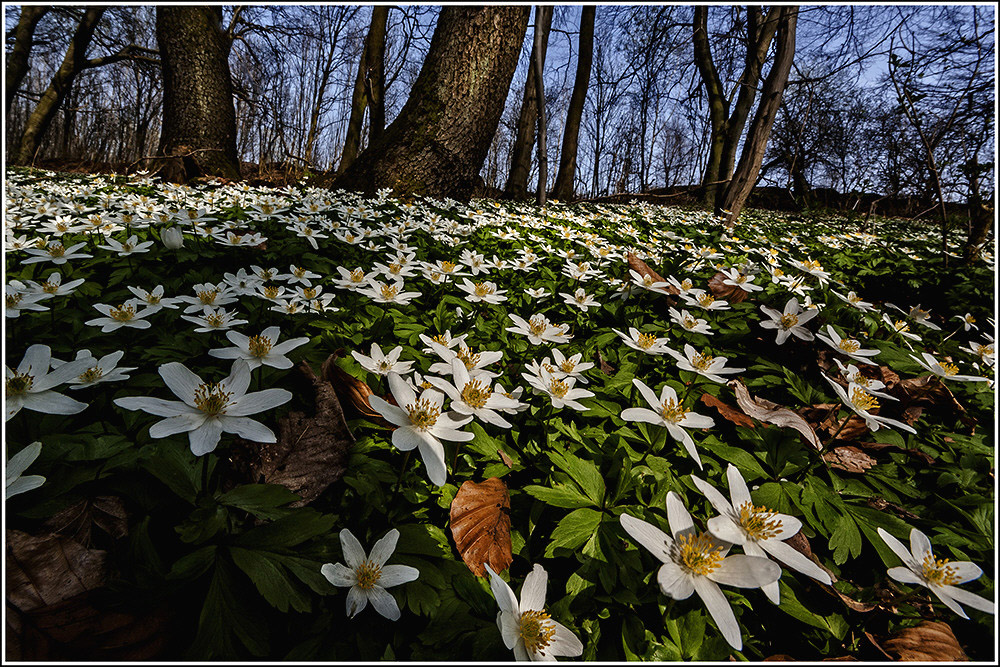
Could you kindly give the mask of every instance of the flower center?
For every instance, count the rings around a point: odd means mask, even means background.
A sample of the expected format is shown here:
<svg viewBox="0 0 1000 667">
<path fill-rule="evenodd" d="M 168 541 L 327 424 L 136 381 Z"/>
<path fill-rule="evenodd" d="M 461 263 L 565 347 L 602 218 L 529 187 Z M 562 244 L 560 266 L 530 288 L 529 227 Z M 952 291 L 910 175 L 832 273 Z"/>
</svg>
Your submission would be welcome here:
<svg viewBox="0 0 1000 667">
<path fill-rule="evenodd" d="M 7 308 L 14 308 L 19 304 L 23 297 L 22 293 L 9 293 L 5 295 L 5 304 Z"/>
<path fill-rule="evenodd" d="M 573 373 L 576 363 L 568 359 L 563 361 L 560 365 L 560 369 L 564 372 L 568 374 Z"/>
<path fill-rule="evenodd" d="M 855 340 L 849 339 L 842 339 L 838 345 L 839 349 L 849 354 L 852 354 L 858 351 L 861 347 L 859 342 Z"/>
<path fill-rule="evenodd" d="M 939 364 L 943 371 L 945 376 L 951 377 L 959 373 L 959 369 L 956 365 L 946 362 L 940 362 Z"/>
<path fill-rule="evenodd" d="M 692 330 L 698 326 L 698 322 L 695 318 L 688 316 L 683 319 L 682 325 L 687 329 Z"/>
<path fill-rule="evenodd" d="M 851 401 L 854 406 L 861 411 L 867 412 L 879 407 L 879 403 L 876 397 L 870 394 L 863 389 L 859 388 L 855 388 L 851 396 Z"/>
<path fill-rule="evenodd" d="M 866 387 L 870 386 L 871 380 L 865 376 L 861 375 L 860 373 L 856 373 L 851 381 L 863 387 Z"/>
<path fill-rule="evenodd" d="M 798 324 L 799 318 L 794 314 L 784 314 L 780 319 L 780 324 L 783 329 L 790 329 Z"/>
<path fill-rule="evenodd" d="M 273 341 L 269 338 L 260 335 L 250 336 L 248 343 L 248 349 L 251 355 L 257 358 L 263 358 L 269 353 L 273 345 Z"/>
<path fill-rule="evenodd" d="M 748 536 L 756 540 L 766 540 L 777 536 L 782 526 L 781 520 L 773 518 L 776 513 L 762 506 L 755 506 L 749 501 L 739 507 L 739 522 Z"/>
<path fill-rule="evenodd" d="M 396 297 L 399 292 L 399 288 L 397 286 L 383 285 L 381 289 L 381 297 L 386 300 L 392 300 Z"/>
<path fill-rule="evenodd" d="M 103 370 L 99 367 L 93 367 L 81 374 L 78 378 L 81 382 L 86 383 L 95 382 L 103 376 Z"/>
<path fill-rule="evenodd" d="M 698 301 L 701 306 L 705 307 L 709 307 L 716 300 L 712 294 L 706 292 L 698 297 Z"/>
<path fill-rule="evenodd" d="M 367 590 L 372 588 L 379 582 L 381 575 L 381 568 L 370 560 L 366 560 L 359 565 L 355 571 L 357 582 L 357 586 L 362 589 Z"/>
<path fill-rule="evenodd" d="M 694 368 L 704 371 L 710 366 L 714 359 L 714 357 L 706 354 L 697 353 L 691 358 L 691 363 Z"/>
<path fill-rule="evenodd" d="M 472 370 L 478 363 L 481 355 L 477 353 L 472 353 L 471 349 L 467 347 L 460 347 L 456 354 L 457 358 L 463 362 L 467 370 Z"/>
<path fill-rule="evenodd" d="M 808 271 L 821 270 L 822 268 L 821 264 L 815 260 L 811 260 L 803 263 L 803 267 Z"/>
<path fill-rule="evenodd" d="M 213 305 L 217 296 L 219 292 L 218 289 L 214 289 L 210 290 L 199 291 L 197 294 L 202 304 L 207 305 Z"/>
<path fill-rule="evenodd" d="M 956 568 L 947 564 L 950 559 L 937 559 L 931 554 L 927 554 L 922 563 L 922 572 L 925 579 L 929 582 L 938 585 L 952 585 L 958 583 L 959 578 Z"/>
<path fill-rule="evenodd" d="M 647 275 L 644 275 L 646 276 L 643 276 L 643 283 L 644 287 L 650 287 L 653 283 L 654 282 L 651 276 Z"/>
<path fill-rule="evenodd" d="M 678 549 L 679 565 L 694 574 L 705 576 L 716 570 L 721 564 L 723 559 L 721 547 L 715 545 L 711 537 L 706 533 L 680 535 L 677 539 L 676 544 Z"/>
<path fill-rule="evenodd" d="M 127 322 L 132 320 L 136 312 L 134 306 L 128 304 L 124 304 L 118 308 L 112 308 L 109 314 L 112 319 L 119 322 Z"/>
<path fill-rule="evenodd" d="M 33 385 L 33 376 L 27 373 L 22 374 L 14 373 L 16 374 L 6 380 L 5 387 L 7 396 L 12 396 L 24 394 L 30 392 Z"/>
<path fill-rule="evenodd" d="M 909 331 L 909 326 L 906 322 L 902 320 L 898 320 L 893 323 L 894 328 L 898 332 L 904 332 Z"/>
<path fill-rule="evenodd" d="M 684 409 L 676 400 L 668 399 L 661 404 L 661 415 L 666 422 L 676 423 L 685 418 L 686 414 L 690 411 Z"/>
<path fill-rule="evenodd" d="M 394 274 L 398 274 L 402 270 L 402 266 L 398 262 L 394 262 L 389 265 L 389 269 L 390 273 Z"/>
<path fill-rule="evenodd" d="M 47 281 L 41 285 L 42 291 L 46 293 L 53 294 L 57 292 L 61 285 L 60 283 L 52 281 Z"/>
<path fill-rule="evenodd" d="M 965 315 L 963 319 L 964 319 L 964 321 L 970 324 L 975 324 L 976 320 L 971 314 L 969 315 Z"/>
<path fill-rule="evenodd" d="M 589 298 L 587 294 L 582 291 L 578 291 L 575 296 L 575 299 L 578 304 L 582 304 L 586 303 Z"/>
<path fill-rule="evenodd" d="M 487 283 L 476 283 L 474 292 L 476 296 L 481 298 L 492 294 L 496 291 L 494 287 Z"/>
<path fill-rule="evenodd" d="M 263 289 L 264 296 L 269 299 L 274 299 L 278 297 L 279 293 L 279 286 L 265 286 Z"/>
<path fill-rule="evenodd" d="M 365 274 L 363 270 L 359 269 L 355 269 L 355 270 L 351 272 L 350 277 L 351 281 L 357 283 L 361 282 L 365 279 Z"/>
<path fill-rule="evenodd" d="M 204 317 L 205 322 L 212 327 L 219 328 L 225 326 L 226 319 L 224 315 L 220 313 L 211 313 Z"/>
<path fill-rule="evenodd" d="M 65 254 L 66 250 L 62 244 L 57 243 L 49 246 L 48 251 L 51 257 L 61 257 Z"/>
<path fill-rule="evenodd" d="M 298 278 L 303 278 L 306 272 L 307 271 L 303 268 L 295 268 L 292 272 L 295 277 Z"/>
<path fill-rule="evenodd" d="M 310 287 L 304 289 L 302 293 L 304 298 L 308 299 L 312 299 L 316 297 L 317 292 L 315 287 Z"/>
<path fill-rule="evenodd" d="M 447 261 L 443 261 L 440 266 L 442 272 L 447 273 L 451 273 L 456 269 L 457 265 L 454 263 Z"/>
<path fill-rule="evenodd" d="M 425 431 L 434 426 L 440 415 L 440 408 L 434 405 L 427 399 L 421 399 L 407 406 L 408 415 L 412 425 L 419 430 Z"/>
<path fill-rule="evenodd" d="M 492 394 L 492 390 L 487 386 L 482 385 L 479 380 L 473 379 L 468 382 L 463 389 L 461 395 L 463 401 L 471 408 L 476 409 L 484 407 L 488 400 Z"/>
<path fill-rule="evenodd" d="M 637 340 L 637 344 L 641 349 L 646 350 L 653 346 L 657 340 L 655 336 L 651 334 L 645 333 L 639 335 Z"/>
<path fill-rule="evenodd" d="M 693 287 L 693 283 L 691 279 L 686 279 L 681 282 L 681 288 L 686 291 L 691 289 Z"/>
<path fill-rule="evenodd" d="M 550 393 L 554 396 L 561 399 L 566 395 L 569 390 L 569 385 L 566 383 L 558 379 L 552 379 L 550 382 L 549 389 Z"/>
<path fill-rule="evenodd" d="M 548 324 L 544 316 L 539 315 L 531 318 L 529 322 L 529 332 L 536 336 L 541 336 L 546 331 Z"/>
<path fill-rule="evenodd" d="M 529 610 L 520 615 L 520 621 L 519 634 L 524 643 L 526 649 L 529 653 L 539 653 L 551 644 L 556 631 L 555 625 L 550 620 L 550 616 L 544 611 Z"/>
<path fill-rule="evenodd" d="M 224 412 L 230 403 L 230 399 L 232 392 L 225 391 L 221 383 L 203 383 L 196 390 L 194 396 L 194 401 L 197 408 L 210 416 L 214 416 Z"/>
<path fill-rule="evenodd" d="M 856 304 L 861 302 L 861 298 L 857 296 L 855 292 L 852 291 L 848 293 L 847 298 L 848 302 L 852 304 Z"/>
</svg>

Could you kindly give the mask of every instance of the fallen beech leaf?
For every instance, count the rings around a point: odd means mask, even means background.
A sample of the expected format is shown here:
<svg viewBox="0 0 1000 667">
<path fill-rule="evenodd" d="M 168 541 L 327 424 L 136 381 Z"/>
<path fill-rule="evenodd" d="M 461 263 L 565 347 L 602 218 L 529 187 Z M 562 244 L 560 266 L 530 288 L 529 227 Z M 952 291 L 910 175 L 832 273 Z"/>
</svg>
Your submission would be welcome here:
<svg viewBox="0 0 1000 667">
<path fill-rule="evenodd" d="M 598 349 L 599 368 L 601 372 L 606 375 L 610 375 L 614 374 L 615 370 L 604 358 L 602 353 L 600 349 Z"/>
<path fill-rule="evenodd" d="M 373 393 L 367 384 L 347 372 L 336 363 L 336 359 L 342 355 L 343 349 L 339 349 L 325 359 L 321 367 L 321 375 L 333 388 L 336 393 L 340 403 L 351 416 L 361 416 L 373 422 L 388 427 L 392 426 L 376 411 L 372 408 L 368 399 Z"/>
<path fill-rule="evenodd" d="M 855 440 L 869 432 L 869 428 L 863 418 L 855 414 L 851 414 L 847 419 L 846 425 L 844 425 L 844 419 L 838 417 L 837 413 L 833 412 L 820 424 L 819 429 L 824 430 L 828 433 L 835 436 L 835 440 L 842 441 L 851 441 Z"/>
<path fill-rule="evenodd" d="M 818 450 L 822 450 L 822 444 L 812 427 L 799 415 L 792 410 L 761 398 L 753 398 L 746 387 L 738 380 L 732 380 L 727 384 L 734 390 L 739 407 L 751 417 L 760 421 L 794 429 L 800 433 L 806 440 Z"/>
<path fill-rule="evenodd" d="M 469 481 L 463 483 L 451 504 L 450 513 L 450 525 L 453 538 L 459 553 L 469 569 L 477 576 L 485 576 L 484 564 L 489 564 L 494 571 L 499 573 L 510 565 L 512 560 L 510 529 L 510 500 L 506 485 L 498 478 L 490 478 L 479 484 Z"/>
<path fill-rule="evenodd" d="M 940 407 L 949 408 L 957 414 L 960 421 L 967 426 L 974 426 L 977 422 L 968 415 L 966 410 L 955 397 L 947 386 L 935 376 L 929 375 L 899 381 L 892 386 L 887 388 L 890 394 L 899 399 L 900 407 L 904 409 L 913 405 L 919 405 L 927 407 Z"/>
<path fill-rule="evenodd" d="M 513 468 L 513 462 L 507 454 L 501 449 L 497 449 L 497 452 L 502 462 L 509 468 Z"/>
<path fill-rule="evenodd" d="M 6 530 L 7 544 L 6 588 L 7 602 L 22 612 L 26 612 L 59 603 L 102 586 L 108 576 L 107 551 L 88 549 L 71 538 L 50 534 L 36 536 L 15 530 Z"/>
<path fill-rule="evenodd" d="M 240 441 L 239 461 L 234 456 L 234 465 L 244 470 L 252 481 L 282 485 L 300 496 L 301 500 L 291 503 L 293 507 L 306 505 L 316 499 L 333 483 L 339 480 L 345 472 L 349 451 L 356 440 L 347 425 L 336 393 L 330 383 L 316 376 L 308 364 L 302 361 L 297 368 L 311 383 L 315 392 L 315 414 L 310 417 L 301 412 L 291 412 L 278 420 L 277 442 L 269 444 Z"/>
<path fill-rule="evenodd" d="M 903 629 L 882 643 L 885 651 L 895 656 L 901 661 L 968 661 L 969 659 L 962 648 L 949 625 L 943 622 L 923 621 L 914 627 Z"/>
<path fill-rule="evenodd" d="M 629 268 L 637 272 L 644 277 L 649 276 L 656 282 L 667 282 L 664 278 L 654 271 L 642 260 L 631 253 L 627 253 L 626 258 Z M 679 290 L 670 285 L 665 289 L 672 294 L 679 294 Z"/>
<path fill-rule="evenodd" d="M 919 519 L 919 516 L 894 503 L 891 503 L 882 498 L 877 496 L 873 496 L 866 501 L 868 506 L 881 511 L 891 510 L 900 517 L 911 519 Z"/>
<path fill-rule="evenodd" d="M 749 297 L 749 293 L 741 288 L 723 283 L 729 277 L 718 271 L 708 282 L 708 287 L 711 293 L 718 298 L 733 303 L 739 303 L 744 301 Z"/>
<path fill-rule="evenodd" d="M 853 446 L 839 446 L 827 452 L 822 455 L 823 459 L 830 463 L 831 467 L 847 471 L 853 473 L 863 473 L 878 462 L 875 459 L 868 455 L 858 448 Z"/>
<path fill-rule="evenodd" d="M 895 445 L 887 443 L 865 442 L 857 442 L 856 444 L 863 449 L 879 450 L 889 448 L 909 454 L 922 460 L 929 465 L 933 465 L 936 461 L 933 457 L 919 450 L 911 448 L 901 448 Z"/>
<path fill-rule="evenodd" d="M 91 544 L 92 529 L 95 525 L 114 539 L 124 537 L 128 532 L 128 519 L 122 499 L 115 496 L 99 496 L 92 498 L 84 499 L 62 510 L 45 521 L 44 526 L 51 531 L 70 537 L 82 545 L 87 546 Z"/>
<path fill-rule="evenodd" d="M 700 396 L 700 401 L 707 406 L 715 408 L 723 418 L 737 425 L 753 428 L 755 427 L 754 421 L 744 413 L 722 401 L 709 393 L 705 393 Z"/>
<path fill-rule="evenodd" d="M 864 603 L 856 600 L 842 593 L 833 586 L 817 582 L 821 588 L 831 595 L 837 598 L 847 607 L 855 611 L 863 613 L 868 613 L 880 606 L 875 603 Z"/>
</svg>

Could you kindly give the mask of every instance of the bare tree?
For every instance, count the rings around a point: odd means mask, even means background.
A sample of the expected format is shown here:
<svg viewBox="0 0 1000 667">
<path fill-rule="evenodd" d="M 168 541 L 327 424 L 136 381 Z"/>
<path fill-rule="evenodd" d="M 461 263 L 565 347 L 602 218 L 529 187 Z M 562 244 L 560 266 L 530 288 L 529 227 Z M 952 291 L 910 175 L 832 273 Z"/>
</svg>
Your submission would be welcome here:
<svg viewBox="0 0 1000 667">
<path fill-rule="evenodd" d="M 29 6 L 22 6 L 18 22 L 13 32 L 14 43 L 11 51 L 7 56 L 5 79 L 5 90 L 6 112 L 9 116 L 15 95 L 28 69 L 29 55 L 32 47 L 36 25 L 49 10 L 49 7 Z"/>
<path fill-rule="evenodd" d="M 564 131 L 558 171 L 552 195 L 559 200 L 571 199 L 574 194 L 580 129 L 593 62 L 594 34 L 596 6 L 589 5 L 582 8 L 580 27 L 576 74 Z"/>
<path fill-rule="evenodd" d="M 385 48 L 386 28 L 390 7 L 386 6 L 373 6 L 372 11 L 371 22 L 358 68 L 352 101 L 351 113 L 339 169 L 342 173 L 356 158 L 360 147 L 361 132 L 365 109 L 369 108 L 369 145 L 373 144 L 381 134 L 384 128 L 385 116 L 384 94 L 385 64 Z"/>
</svg>

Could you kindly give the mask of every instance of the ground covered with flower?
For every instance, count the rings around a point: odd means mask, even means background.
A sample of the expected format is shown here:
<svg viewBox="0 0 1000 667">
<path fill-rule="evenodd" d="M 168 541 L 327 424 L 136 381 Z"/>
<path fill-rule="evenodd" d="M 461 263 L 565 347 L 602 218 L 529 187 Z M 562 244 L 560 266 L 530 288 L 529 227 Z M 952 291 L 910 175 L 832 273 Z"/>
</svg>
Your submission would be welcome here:
<svg viewBox="0 0 1000 667">
<path fill-rule="evenodd" d="M 351 660 L 483 660 L 575 658 L 603 660 L 894 658 L 937 642 L 976 660 L 994 658 L 994 304 L 992 256 L 970 267 L 944 269 L 934 231 L 911 222 L 746 212 L 732 231 L 704 212 L 644 205 L 524 204 L 365 198 L 303 186 L 272 190 L 238 184 L 165 185 L 142 177 L 97 177 L 14 170 L 6 182 L 6 497 L 8 657 Z"/>
</svg>

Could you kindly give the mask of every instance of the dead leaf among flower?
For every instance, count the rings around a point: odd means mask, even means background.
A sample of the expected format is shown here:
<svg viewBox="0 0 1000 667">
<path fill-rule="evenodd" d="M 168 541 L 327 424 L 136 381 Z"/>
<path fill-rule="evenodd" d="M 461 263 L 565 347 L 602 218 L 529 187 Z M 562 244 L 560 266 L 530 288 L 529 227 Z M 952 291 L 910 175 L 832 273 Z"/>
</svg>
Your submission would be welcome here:
<svg viewBox="0 0 1000 667">
<path fill-rule="evenodd" d="M 723 418 L 737 425 L 751 428 L 755 428 L 755 424 L 753 420 L 742 412 L 709 393 L 703 393 L 700 398 L 700 401 L 707 406 L 715 408 Z"/>
<path fill-rule="evenodd" d="M 794 411 L 762 398 L 755 398 L 750 395 L 746 386 L 738 380 L 732 380 L 727 384 L 734 390 L 739 407 L 749 416 L 760 421 L 794 429 L 802 435 L 806 441 L 818 450 L 822 450 L 822 444 L 810 424 Z"/>
<path fill-rule="evenodd" d="M 883 512 L 889 510 L 901 517 L 909 519 L 919 519 L 919 516 L 896 504 L 888 502 L 883 498 L 876 496 L 870 497 L 866 502 L 868 506 Z"/>
<path fill-rule="evenodd" d="M 498 478 L 490 478 L 481 483 L 464 482 L 452 502 L 450 510 L 450 527 L 457 550 L 469 569 L 477 576 L 485 576 L 484 564 L 488 564 L 498 574 L 512 563 L 510 527 L 510 502 L 508 490 L 504 482 Z"/>
<path fill-rule="evenodd" d="M 708 282 L 708 287 L 711 293 L 717 298 L 733 303 L 739 303 L 744 301 L 750 296 L 748 292 L 736 286 L 723 283 L 729 277 L 718 271 Z"/>
<path fill-rule="evenodd" d="M 853 473 L 863 473 L 878 462 L 873 458 L 858 448 L 853 446 L 840 446 L 822 454 L 823 459 L 829 463 L 831 467 L 847 471 Z"/>
<path fill-rule="evenodd" d="M 614 375 L 615 370 L 604 358 L 602 352 L 598 347 L 598 353 L 599 367 L 600 371 L 606 375 Z"/>
<path fill-rule="evenodd" d="M 783 542 L 788 545 L 815 563 L 830 576 L 831 582 L 835 583 L 838 579 L 835 574 L 824 565 L 813 553 L 808 539 L 801 530 Z"/>
<path fill-rule="evenodd" d="M 960 421 L 967 426 L 974 426 L 977 422 L 968 415 L 966 410 L 955 397 L 945 383 L 935 376 L 928 375 L 899 381 L 892 386 L 888 388 L 889 393 L 898 399 L 901 407 L 905 409 L 915 405 L 926 407 L 940 407 L 948 409 L 957 414 Z"/>
<path fill-rule="evenodd" d="M 655 282 L 667 282 L 661 275 L 654 271 L 642 260 L 631 253 L 627 253 L 626 258 L 629 268 L 635 271 L 644 277 L 649 277 Z M 665 288 L 670 294 L 679 294 L 679 290 L 671 285 Z"/>
<path fill-rule="evenodd" d="M 302 412 L 290 412 L 278 420 L 277 442 L 269 444 L 240 441 L 239 451 L 234 453 L 234 466 L 242 469 L 249 481 L 282 485 L 302 497 L 291 506 L 304 506 L 316 499 L 332 484 L 340 479 L 346 470 L 349 452 L 356 439 L 348 428 L 336 393 L 330 383 L 316 376 L 307 363 L 303 362 L 296 368 L 312 384 L 315 395 L 315 415 L 309 416 Z"/>
<path fill-rule="evenodd" d="M 840 600 L 846 606 L 850 609 L 862 613 L 869 613 L 880 606 L 876 603 L 865 603 L 854 599 L 841 592 L 833 586 L 821 583 L 817 584 L 830 595 Z"/>
<path fill-rule="evenodd" d="M 128 517 L 122 500 L 116 496 L 96 496 L 98 497 L 84 499 L 65 508 L 48 519 L 44 525 L 49 530 L 72 538 L 83 546 L 91 546 L 92 531 L 95 526 L 116 540 L 128 534 Z"/>
<path fill-rule="evenodd" d="M 369 386 L 364 382 L 350 374 L 336 363 L 336 359 L 342 355 L 344 349 L 338 349 L 325 360 L 321 367 L 321 375 L 332 386 L 343 409 L 346 417 L 351 418 L 359 416 L 386 427 L 393 427 L 370 405 L 369 398 L 373 393 Z"/>
<path fill-rule="evenodd" d="M 509 468 L 513 469 L 513 462 L 503 449 L 497 449 L 497 452 L 502 462 Z"/>
<path fill-rule="evenodd" d="M 78 595 L 103 586 L 108 576 L 107 551 L 88 549 L 71 538 L 49 533 L 37 536 L 15 530 L 6 530 L 6 599 L 9 604 L 24 612 L 59 603 Z"/>
<path fill-rule="evenodd" d="M 902 661 L 968 661 L 969 659 L 962 648 L 949 625 L 943 622 L 923 621 L 913 627 L 904 629 L 881 643 L 884 651 Z"/>
<path fill-rule="evenodd" d="M 836 441 L 853 441 L 870 432 L 869 427 L 863 418 L 859 415 L 853 414 L 846 418 L 846 425 L 843 418 L 839 418 L 838 411 L 834 411 L 827 416 L 819 426 L 817 430 L 822 430 L 834 436 Z"/>
</svg>

